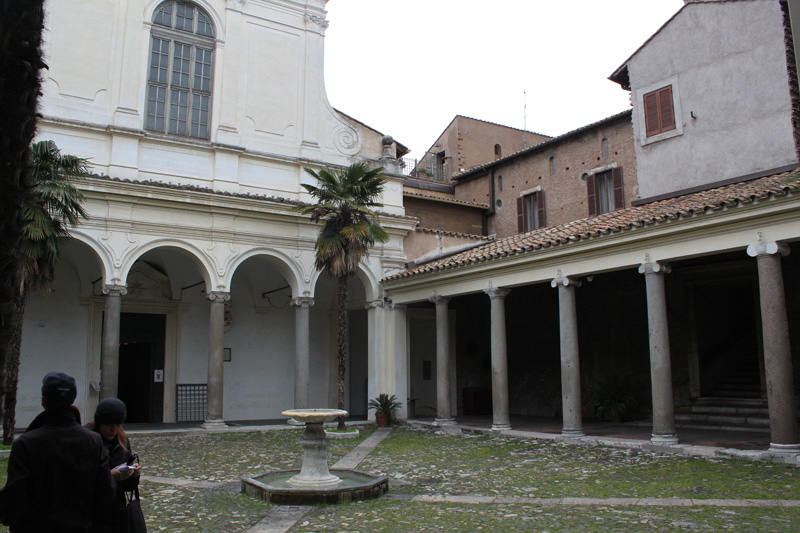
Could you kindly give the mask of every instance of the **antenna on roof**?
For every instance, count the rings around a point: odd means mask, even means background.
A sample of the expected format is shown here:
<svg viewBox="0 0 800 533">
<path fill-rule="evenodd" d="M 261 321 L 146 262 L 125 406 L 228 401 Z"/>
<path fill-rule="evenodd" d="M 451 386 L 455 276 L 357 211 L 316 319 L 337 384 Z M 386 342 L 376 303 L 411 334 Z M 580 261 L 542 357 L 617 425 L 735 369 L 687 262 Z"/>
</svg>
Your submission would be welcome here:
<svg viewBox="0 0 800 533">
<path fill-rule="evenodd" d="M 527 147 L 527 114 L 526 93 L 526 89 L 523 89 L 523 143 L 523 147 Z"/>
</svg>

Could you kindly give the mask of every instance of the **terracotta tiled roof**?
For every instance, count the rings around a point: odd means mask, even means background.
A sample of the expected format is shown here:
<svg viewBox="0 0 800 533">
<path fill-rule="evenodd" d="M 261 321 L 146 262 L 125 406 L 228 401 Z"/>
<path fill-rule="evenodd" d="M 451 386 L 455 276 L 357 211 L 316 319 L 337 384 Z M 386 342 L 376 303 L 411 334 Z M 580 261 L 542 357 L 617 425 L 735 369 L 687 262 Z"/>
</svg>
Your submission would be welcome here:
<svg viewBox="0 0 800 533">
<path fill-rule="evenodd" d="M 758 200 L 787 195 L 800 189 L 800 171 L 796 170 L 766 177 L 698 192 L 630 208 L 615 211 L 592 217 L 505 238 L 444 258 L 436 260 L 385 278 L 383 281 L 394 281 L 439 271 L 461 268 L 475 263 L 484 262 L 509 256 L 530 253 L 546 247 L 565 244 L 669 220 L 674 220 L 704 213 L 709 210 L 718 210 L 726 207 L 752 203 Z"/>
<path fill-rule="evenodd" d="M 449 236 L 454 237 L 467 238 L 479 240 L 486 240 L 484 241 L 494 240 L 493 237 L 486 236 L 466 233 L 460 232 L 455 232 L 435 229 L 429 228 L 419 228 L 415 228 L 415 232 L 426 233 L 430 233 L 438 235 Z"/>
</svg>

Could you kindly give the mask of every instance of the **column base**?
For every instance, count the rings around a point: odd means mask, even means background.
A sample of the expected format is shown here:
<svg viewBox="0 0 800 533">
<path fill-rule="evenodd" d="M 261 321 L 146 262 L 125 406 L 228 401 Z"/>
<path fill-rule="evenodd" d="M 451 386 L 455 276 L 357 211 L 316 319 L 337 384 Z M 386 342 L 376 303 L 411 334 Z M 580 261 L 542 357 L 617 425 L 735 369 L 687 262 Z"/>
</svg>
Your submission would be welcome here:
<svg viewBox="0 0 800 533">
<path fill-rule="evenodd" d="M 651 443 L 659 445 L 674 445 L 679 443 L 678 437 L 674 434 L 668 435 L 663 435 L 651 434 Z"/>
<path fill-rule="evenodd" d="M 216 419 L 212 420 L 205 420 L 201 427 L 207 430 L 214 430 L 227 429 L 227 424 L 221 419 Z"/>
<path fill-rule="evenodd" d="M 563 428 L 565 429 L 562 429 L 561 435 L 568 438 L 573 438 L 584 437 L 585 435 L 583 431 L 579 429 L 569 429 Z"/>
<path fill-rule="evenodd" d="M 456 425 L 456 422 L 454 418 L 436 418 L 433 423 L 434 426 Z"/>
<path fill-rule="evenodd" d="M 505 431 L 513 429 L 512 428 L 511 424 L 493 424 L 491 428 L 492 431 L 499 431 L 497 432 Z"/>
<path fill-rule="evenodd" d="M 784 444 L 770 443 L 770 446 L 768 450 L 769 453 L 780 455 L 795 455 L 800 454 L 800 443 L 794 444 Z"/>
</svg>

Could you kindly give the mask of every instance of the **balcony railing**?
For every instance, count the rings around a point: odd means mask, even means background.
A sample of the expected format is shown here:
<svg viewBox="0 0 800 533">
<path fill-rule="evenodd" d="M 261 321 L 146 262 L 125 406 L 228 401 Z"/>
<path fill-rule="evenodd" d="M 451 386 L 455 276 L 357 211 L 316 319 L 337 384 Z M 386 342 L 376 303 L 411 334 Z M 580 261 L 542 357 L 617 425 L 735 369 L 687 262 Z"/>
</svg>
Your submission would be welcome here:
<svg viewBox="0 0 800 533">
<path fill-rule="evenodd" d="M 437 159 L 436 154 L 428 153 L 421 159 L 402 158 L 401 163 L 402 174 L 411 178 L 431 181 L 444 182 L 448 181 L 442 164 L 437 163 Z"/>
</svg>

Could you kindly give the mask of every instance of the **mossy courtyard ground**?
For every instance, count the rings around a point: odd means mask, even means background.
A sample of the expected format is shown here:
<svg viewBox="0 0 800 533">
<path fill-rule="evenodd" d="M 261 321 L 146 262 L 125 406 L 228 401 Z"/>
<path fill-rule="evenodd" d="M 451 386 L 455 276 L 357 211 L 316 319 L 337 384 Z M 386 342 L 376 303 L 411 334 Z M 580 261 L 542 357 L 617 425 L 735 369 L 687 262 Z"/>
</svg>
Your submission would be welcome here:
<svg viewBox="0 0 800 533">
<path fill-rule="evenodd" d="M 731 459 L 688 458 L 662 453 L 590 446 L 476 433 L 445 435 L 426 428 L 396 427 L 358 464 L 358 469 L 391 477 L 391 491 L 381 499 L 350 504 L 299 509 L 287 530 L 274 524 L 283 510 L 240 493 L 240 478 L 274 470 L 300 467 L 300 428 L 222 433 L 189 432 L 136 434 L 131 437 L 145 467 L 141 493 L 150 531 L 208 532 L 285 531 L 296 532 L 551 531 L 725 531 L 794 532 L 800 530 L 800 470 L 793 465 Z M 330 441 L 330 465 L 346 456 L 375 431 L 374 426 L 361 426 L 360 438 Z M 7 459 L 3 457 L 0 468 L 4 481 Z"/>
</svg>

